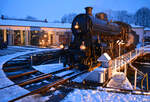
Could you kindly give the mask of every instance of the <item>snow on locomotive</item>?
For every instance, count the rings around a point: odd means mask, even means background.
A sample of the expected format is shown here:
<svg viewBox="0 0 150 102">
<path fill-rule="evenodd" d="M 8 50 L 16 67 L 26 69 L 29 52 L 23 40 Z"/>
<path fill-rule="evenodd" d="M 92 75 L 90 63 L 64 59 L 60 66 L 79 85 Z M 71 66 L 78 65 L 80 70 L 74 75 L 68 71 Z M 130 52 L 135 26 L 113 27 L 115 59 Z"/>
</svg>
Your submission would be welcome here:
<svg viewBox="0 0 150 102">
<path fill-rule="evenodd" d="M 84 14 L 80 14 L 75 17 L 72 23 L 72 32 L 74 36 L 74 40 L 70 43 L 69 47 L 66 51 L 65 49 L 65 56 L 64 67 L 67 63 L 67 65 L 72 66 L 76 65 L 77 66 L 84 69 L 89 68 L 96 64 L 97 63 L 97 59 L 104 53 L 106 52 L 107 53 L 113 58 L 117 57 L 119 55 L 118 46 L 119 48 L 118 42 L 119 40 L 123 42 L 125 44 L 120 46 L 121 48 L 121 54 L 125 53 L 131 50 L 133 50 L 138 42 L 138 36 L 135 32 L 131 30 L 131 26 L 130 25 L 119 21 L 113 22 L 109 22 L 105 13 L 97 13 L 96 16 L 93 16 L 92 13 L 92 7 L 86 7 L 86 13 Z"/>
</svg>

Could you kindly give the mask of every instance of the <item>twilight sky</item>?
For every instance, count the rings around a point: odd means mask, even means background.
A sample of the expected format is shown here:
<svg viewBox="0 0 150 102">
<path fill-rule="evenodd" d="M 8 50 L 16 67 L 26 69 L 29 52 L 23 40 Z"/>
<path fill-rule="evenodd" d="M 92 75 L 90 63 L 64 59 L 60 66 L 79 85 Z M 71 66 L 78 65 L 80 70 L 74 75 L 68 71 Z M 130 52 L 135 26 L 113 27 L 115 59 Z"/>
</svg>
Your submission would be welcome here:
<svg viewBox="0 0 150 102">
<path fill-rule="evenodd" d="M 35 17 L 38 19 L 43 19 L 47 18 L 48 20 L 49 21 L 60 20 L 61 18 L 64 14 L 73 13 L 83 13 L 85 12 L 84 9 L 86 6 L 91 6 L 93 7 L 93 11 L 94 13 L 99 12 L 105 10 L 110 10 L 108 9 L 117 10 L 126 10 L 132 13 L 142 7 L 146 7 L 150 8 L 150 0 L 0 0 L 0 14 L 3 14 L 8 16 L 11 17 L 23 18 L 30 15 L 31 16 Z"/>
</svg>

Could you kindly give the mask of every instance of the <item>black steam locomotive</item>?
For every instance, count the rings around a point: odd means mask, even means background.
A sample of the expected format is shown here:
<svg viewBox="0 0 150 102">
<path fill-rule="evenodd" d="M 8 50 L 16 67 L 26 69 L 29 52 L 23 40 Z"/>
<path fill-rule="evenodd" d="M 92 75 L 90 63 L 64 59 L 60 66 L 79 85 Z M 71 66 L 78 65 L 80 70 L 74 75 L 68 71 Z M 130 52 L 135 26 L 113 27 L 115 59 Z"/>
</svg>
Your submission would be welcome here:
<svg viewBox="0 0 150 102">
<path fill-rule="evenodd" d="M 66 50 L 65 51 L 65 58 L 64 65 L 69 64 L 67 65 L 72 66 L 76 65 L 79 66 L 83 68 L 89 68 L 93 66 L 93 65 L 97 63 L 97 59 L 105 52 L 107 53 L 113 58 L 117 57 L 119 54 L 119 47 L 120 45 L 121 50 L 121 54 L 125 53 L 131 50 L 133 50 L 138 42 L 138 36 L 135 32 L 131 30 L 131 26 L 125 23 L 121 22 L 112 22 L 107 20 L 107 15 L 104 13 L 97 13 L 96 16 L 93 16 L 92 13 L 92 7 L 86 7 L 86 14 L 80 14 L 75 17 L 72 23 L 72 32 L 74 36 L 74 38 L 73 42 L 71 42 L 68 49 Z M 119 45 L 118 43 L 118 41 L 122 41 L 124 44 Z"/>
</svg>

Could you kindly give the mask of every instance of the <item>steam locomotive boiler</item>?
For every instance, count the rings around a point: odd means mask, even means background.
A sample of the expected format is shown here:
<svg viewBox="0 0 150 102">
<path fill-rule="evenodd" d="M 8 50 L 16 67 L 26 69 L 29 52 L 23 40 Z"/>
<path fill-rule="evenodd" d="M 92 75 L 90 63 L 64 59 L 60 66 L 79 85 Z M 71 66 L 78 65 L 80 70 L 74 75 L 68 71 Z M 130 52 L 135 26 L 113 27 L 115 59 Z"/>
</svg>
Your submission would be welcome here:
<svg viewBox="0 0 150 102">
<path fill-rule="evenodd" d="M 89 68 L 93 66 L 93 65 L 97 63 L 97 59 L 105 52 L 106 52 L 113 58 L 117 57 L 119 55 L 118 46 L 119 48 L 118 41 L 122 41 L 124 44 L 125 45 L 120 45 L 121 49 L 121 54 L 125 53 L 131 50 L 133 50 L 138 42 L 138 37 L 135 32 L 131 30 L 131 26 L 125 23 L 117 21 L 118 22 L 109 22 L 105 13 L 97 13 L 96 16 L 93 16 L 92 13 L 92 7 L 86 7 L 86 13 L 84 14 L 80 14 L 75 17 L 72 23 L 72 32 L 74 36 L 74 40 L 70 43 L 69 47 L 65 52 L 65 58 L 64 65 L 69 64 L 67 65 L 72 66 L 77 65 L 83 68 Z"/>
</svg>

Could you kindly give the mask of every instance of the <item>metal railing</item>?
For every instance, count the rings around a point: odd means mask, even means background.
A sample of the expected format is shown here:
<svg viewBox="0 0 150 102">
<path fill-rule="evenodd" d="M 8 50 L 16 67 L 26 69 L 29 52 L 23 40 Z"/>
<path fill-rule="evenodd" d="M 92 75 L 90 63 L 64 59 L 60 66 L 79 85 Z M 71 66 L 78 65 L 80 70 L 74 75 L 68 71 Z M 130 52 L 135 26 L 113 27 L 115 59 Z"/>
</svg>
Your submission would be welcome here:
<svg viewBox="0 0 150 102">
<path fill-rule="evenodd" d="M 109 68 L 111 68 L 113 73 L 118 72 L 116 71 L 120 71 L 120 68 L 125 66 L 126 68 L 126 64 L 130 63 L 132 60 L 136 59 L 136 58 L 144 53 L 144 50 L 142 49 L 135 49 L 137 50 L 133 50 L 119 57 L 115 58 L 115 59 L 110 61 L 110 63 L 111 63 Z"/>
<path fill-rule="evenodd" d="M 147 89 L 148 90 L 149 90 L 148 81 L 148 74 L 146 73 L 141 81 L 141 87 L 143 90 L 143 82 L 146 77 L 147 85 L 146 83 Z"/>
<path fill-rule="evenodd" d="M 147 72 L 145 75 L 144 73 L 140 71 L 131 64 L 132 61 L 138 57 L 147 53 L 150 53 L 150 51 L 146 50 L 144 50 L 143 46 L 142 48 L 136 49 L 129 52 L 121 56 L 116 58 L 116 59 L 110 61 L 111 63 L 109 68 L 111 68 L 112 73 L 112 77 L 116 72 L 120 72 L 120 69 L 123 68 L 124 70 L 125 76 L 127 72 L 127 64 L 129 64 L 131 68 L 135 71 L 134 85 L 134 89 L 136 89 L 137 74 L 140 74 L 138 75 L 143 76 L 143 79 L 141 81 L 141 87 L 143 90 L 143 81 L 146 77 L 147 83 L 147 91 L 148 89 L 148 76 Z"/>
</svg>

